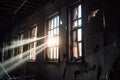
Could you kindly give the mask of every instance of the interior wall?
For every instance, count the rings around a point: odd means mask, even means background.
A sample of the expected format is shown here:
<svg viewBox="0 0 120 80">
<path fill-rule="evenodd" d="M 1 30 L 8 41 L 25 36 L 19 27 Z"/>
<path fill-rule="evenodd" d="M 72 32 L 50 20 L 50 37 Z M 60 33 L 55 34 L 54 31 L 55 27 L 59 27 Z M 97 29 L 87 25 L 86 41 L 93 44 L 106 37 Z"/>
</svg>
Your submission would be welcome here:
<svg viewBox="0 0 120 80">
<path fill-rule="evenodd" d="M 110 3 L 102 1 L 100 3 L 98 2 L 94 2 L 94 0 L 88 1 L 82 1 L 83 10 L 82 15 L 83 13 L 83 32 L 84 52 L 85 62 L 83 63 L 78 63 L 74 62 L 64 61 L 64 55 L 68 56 L 69 53 L 68 48 L 68 37 L 69 17 L 69 11 L 73 3 L 67 0 L 59 0 L 55 2 L 44 7 L 24 22 L 25 25 L 21 27 L 17 27 L 17 31 L 18 33 L 13 33 L 9 36 L 8 34 L 6 37 L 16 35 L 13 37 L 17 38 L 17 34 L 22 30 L 25 32 L 25 38 L 29 38 L 29 27 L 33 25 L 33 24 L 37 24 L 38 28 L 38 37 L 41 37 L 45 35 L 45 31 L 46 25 L 45 25 L 47 17 L 48 17 L 56 12 L 60 12 L 60 19 L 61 19 L 63 23 L 60 27 L 60 62 L 55 63 L 49 62 L 45 62 L 44 59 L 44 51 L 43 51 L 37 55 L 37 57 L 36 62 L 27 62 L 24 64 L 24 68 L 19 72 L 24 73 L 25 76 L 30 76 L 34 75 L 35 80 L 83 80 L 105 80 L 107 73 L 109 76 L 109 73 L 112 68 L 112 66 L 116 59 L 119 57 L 120 53 L 120 42 L 119 44 L 120 38 L 120 33 L 118 29 L 119 25 L 120 24 L 116 21 L 112 22 L 111 19 L 112 19 L 109 14 L 110 12 L 111 5 L 109 5 L 113 2 Z M 90 22 L 88 21 L 88 17 L 92 11 L 96 10 L 97 9 L 101 10 L 96 15 L 93 19 L 92 17 Z M 37 41 L 37 45 L 43 44 L 44 40 Z M 25 50 L 27 50 L 29 45 L 25 45 Z M 103 25 L 103 20 L 105 20 L 105 25 Z M 113 24 L 117 24 L 115 26 L 115 28 Z M 16 32 L 16 28 L 13 30 Z M 113 15 L 113 13 L 110 14 Z"/>
</svg>

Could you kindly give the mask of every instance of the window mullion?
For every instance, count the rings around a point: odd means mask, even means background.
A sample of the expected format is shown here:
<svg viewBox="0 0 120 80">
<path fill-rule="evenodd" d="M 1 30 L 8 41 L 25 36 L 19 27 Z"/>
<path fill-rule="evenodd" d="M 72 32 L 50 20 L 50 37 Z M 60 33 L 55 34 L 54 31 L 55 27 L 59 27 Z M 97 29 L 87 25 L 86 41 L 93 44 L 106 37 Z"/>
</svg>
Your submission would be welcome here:
<svg viewBox="0 0 120 80">
<path fill-rule="evenodd" d="M 77 49 L 77 58 L 79 54 L 79 50 L 78 39 L 78 33 L 76 29 L 76 37 Z"/>
<path fill-rule="evenodd" d="M 55 28 L 55 18 L 53 18 L 53 41 L 55 38 L 54 30 Z M 53 60 L 55 57 L 55 51 L 54 53 L 55 47 L 55 43 L 53 43 Z"/>
</svg>

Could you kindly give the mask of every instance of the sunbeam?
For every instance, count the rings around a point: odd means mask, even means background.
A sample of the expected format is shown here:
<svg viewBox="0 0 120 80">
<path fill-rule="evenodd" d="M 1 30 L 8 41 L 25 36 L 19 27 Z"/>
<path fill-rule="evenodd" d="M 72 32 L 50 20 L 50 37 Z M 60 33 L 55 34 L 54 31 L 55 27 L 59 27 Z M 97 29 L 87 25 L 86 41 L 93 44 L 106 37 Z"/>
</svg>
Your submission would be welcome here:
<svg viewBox="0 0 120 80">
<path fill-rule="evenodd" d="M 20 54 L 7 60 L 3 62 L 3 65 L 7 65 L 11 63 L 12 62 L 16 62 L 14 61 L 18 60 L 18 58 L 20 55 Z M 24 58 L 26 56 L 29 54 L 30 50 L 28 50 L 22 53 Z M 42 44 L 36 47 L 36 51 L 37 50 L 46 45 L 46 43 L 45 43 L 43 44 Z"/>
<path fill-rule="evenodd" d="M 7 50 L 15 48 L 26 44 L 40 40 L 46 38 L 48 36 L 42 36 L 44 37 L 37 38 L 33 38 L 21 40 L 13 41 L 11 45 L 3 48 L 4 51 L 8 51 Z"/>
<path fill-rule="evenodd" d="M 19 62 L 17 62 L 9 67 L 9 68 L 6 69 L 7 72 L 9 72 L 19 66 L 26 62 L 29 58 L 29 56 L 26 57 Z M 40 50 L 39 49 L 37 53 L 36 51 L 37 54 L 44 50 L 46 47 L 42 47 Z"/>
<path fill-rule="evenodd" d="M 5 70 L 2 70 L 0 73 L 0 75 L 5 74 L 5 71 L 8 72 L 14 69 L 19 66 L 25 62 L 29 59 L 29 55 L 28 55 L 30 51 L 31 50 L 25 51 L 23 54 L 24 57 L 22 58 L 24 59 L 18 60 L 18 56 L 20 55 L 15 56 L 15 57 L 8 60 L 2 63 L 1 63 Z M 47 47 L 46 44 L 48 43 L 43 43 L 45 44 L 41 44 L 41 45 L 36 47 L 36 55 L 37 55 Z"/>
</svg>

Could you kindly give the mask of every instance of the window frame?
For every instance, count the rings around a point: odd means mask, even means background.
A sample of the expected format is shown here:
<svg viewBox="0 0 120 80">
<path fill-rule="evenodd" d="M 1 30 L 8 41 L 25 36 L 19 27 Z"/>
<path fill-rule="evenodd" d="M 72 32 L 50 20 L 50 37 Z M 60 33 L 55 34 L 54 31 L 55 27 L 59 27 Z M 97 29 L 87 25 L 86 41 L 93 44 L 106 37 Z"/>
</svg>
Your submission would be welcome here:
<svg viewBox="0 0 120 80">
<path fill-rule="evenodd" d="M 83 57 L 83 26 L 82 28 L 83 24 L 83 21 L 82 23 L 83 19 L 82 10 L 82 6 L 81 2 L 79 2 L 75 4 L 70 7 L 70 13 L 69 11 L 70 15 L 69 14 L 70 18 L 69 16 L 70 22 L 69 20 L 70 23 L 69 28 L 70 26 L 69 33 L 70 38 L 70 42 L 69 45 L 70 43 L 69 48 L 69 62 L 72 62 L 70 61 L 75 62 L 73 61 L 77 62 L 81 62 Z M 79 56 L 75 58 L 74 56 L 73 49 L 74 45 L 73 47 L 73 32 L 75 32 L 76 36 L 76 40 L 78 40 L 78 30 L 81 29 L 81 40 L 80 41 L 76 41 L 77 47 L 77 56 Z M 81 17 L 78 17 L 78 7 L 81 6 Z M 74 19 L 74 11 L 77 7 L 77 17 L 78 18 Z M 75 21 L 77 21 L 77 25 L 73 30 L 73 26 Z M 81 44 L 81 51 L 80 52 L 82 53 L 79 53 L 79 48 L 78 44 Z M 78 20 L 81 20 L 81 26 L 78 25 Z M 78 55 L 82 54 L 81 55 L 81 56 Z"/>
<path fill-rule="evenodd" d="M 29 51 L 30 49 L 28 56 L 29 56 L 28 61 L 29 62 L 35 62 L 36 60 L 36 51 L 37 45 L 37 41 L 34 41 L 28 44 L 29 46 Z M 37 24 L 32 25 L 29 29 L 29 38 L 34 38 L 36 39 L 37 37 L 38 32 L 38 28 Z M 34 54 L 34 59 L 32 58 L 30 58 L 32 51 L 31 49 L 30 51 L 32 43 L 34 46 L 35 51 L 34 49 L 35 54 L 34 52 L 33 56 Z M 32 29 L 33 29 L 36 28 L 36 32 L 34 33 L 37 34 L 33 37 L 32 37 L 31 32 L 32 34 Z"/>
<path fill-rule="evenodd" d="M 14 58 L 15 57 L 15 48 L 13 48 L 11 49 L 11 58 Z M 14 38 L 11 40 L 11 43 L 15 41 L 15 38 Z M 11 44 L 11 45 L 13 45 Z"/>
<path fill-rule="evenodd" d="M 54 37 L 56 38 L 59 37 L 58 39 L 58 41 L 61 41 L 59 40 L 60 39 L 60 16 L 58 12 L 55 13 L 52 15 L 46 18 L 46 29 L 45 29 L 46 31 L 45 31 L 45 35 L 48 35 L 48 33 L 49 31 L 56 29 L 56 36 L 53 31 L 53 37 Z M 44 60 L 45 62 L 59 62 L 59 59 L 60 59 L 60 48 L 59 48 L 60 46 L 59 46 L 59 42 L 58 42 L 58 45 L 52 46 L 53 48 L 56 48 L 56 53 L 55 52 L 56 56 L 58 55 L 58 57 L 56 57 L 56 59 L 54 59 L 52 58 L 52 59 L 48 58 L 48 54 L 50 55 L 50 53 L 48 53 L 48 50 L 50 47 L 47 46 L 47 48 L 45 50 Z M 58 27 L 57 24 L 56 25 L 53 29 L 49 29 L 50 26 L 49 26 L 49 22 L 50 22 L 56 18 L 58 18 L 59 22 L 58 22 Z M 46 39 L 45 42 L 48 42 L 48 40 L 49 38 Z M 57 34 L 57 27 L 59 32 L 58 32 L 58 34 Z M 58 51 L 57 51 L 57 48 L 58 48 Z M 48 45 L 48 43 L 47 44 Z M 58 17 L 59 17 L 59 18 Z M 56 20 L 57 20 L 57 19 Z M 57 23 L 57 22 L 56 22 Z M 58 53 L 58 54 L 57 54 Z"/>
<path fill-rule="evenodd" d="M 20 45 L 19 47 L 18 48 L 18 59 L 21 60 L 23 59 L 24 45 Z M 21 44 L 21 40 L 25 39 L 24 38 L 24 33 L 25 32 L 21 31 L 18 36 L 18 41 L 19 39 L 20 43 Z M 22 50 L 21 51 L 21 49 L 22 49 Z"/>
</svg>

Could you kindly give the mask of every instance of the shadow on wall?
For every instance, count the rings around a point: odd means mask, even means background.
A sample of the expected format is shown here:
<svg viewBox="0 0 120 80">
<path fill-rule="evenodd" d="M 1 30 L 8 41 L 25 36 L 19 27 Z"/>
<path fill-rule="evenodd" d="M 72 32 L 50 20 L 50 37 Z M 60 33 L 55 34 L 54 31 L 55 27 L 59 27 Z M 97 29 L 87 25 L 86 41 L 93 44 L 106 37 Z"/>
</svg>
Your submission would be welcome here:
<svg viewBox="0 0 120 80">
<path fill-rule="evenodd" d="M 120 80 L 120 54 L 119 52 L 119 56 L 115 61 L 112 66 L 112 70 L 111 68 L 109 75 L 110 80 Z"/>
</svg>

